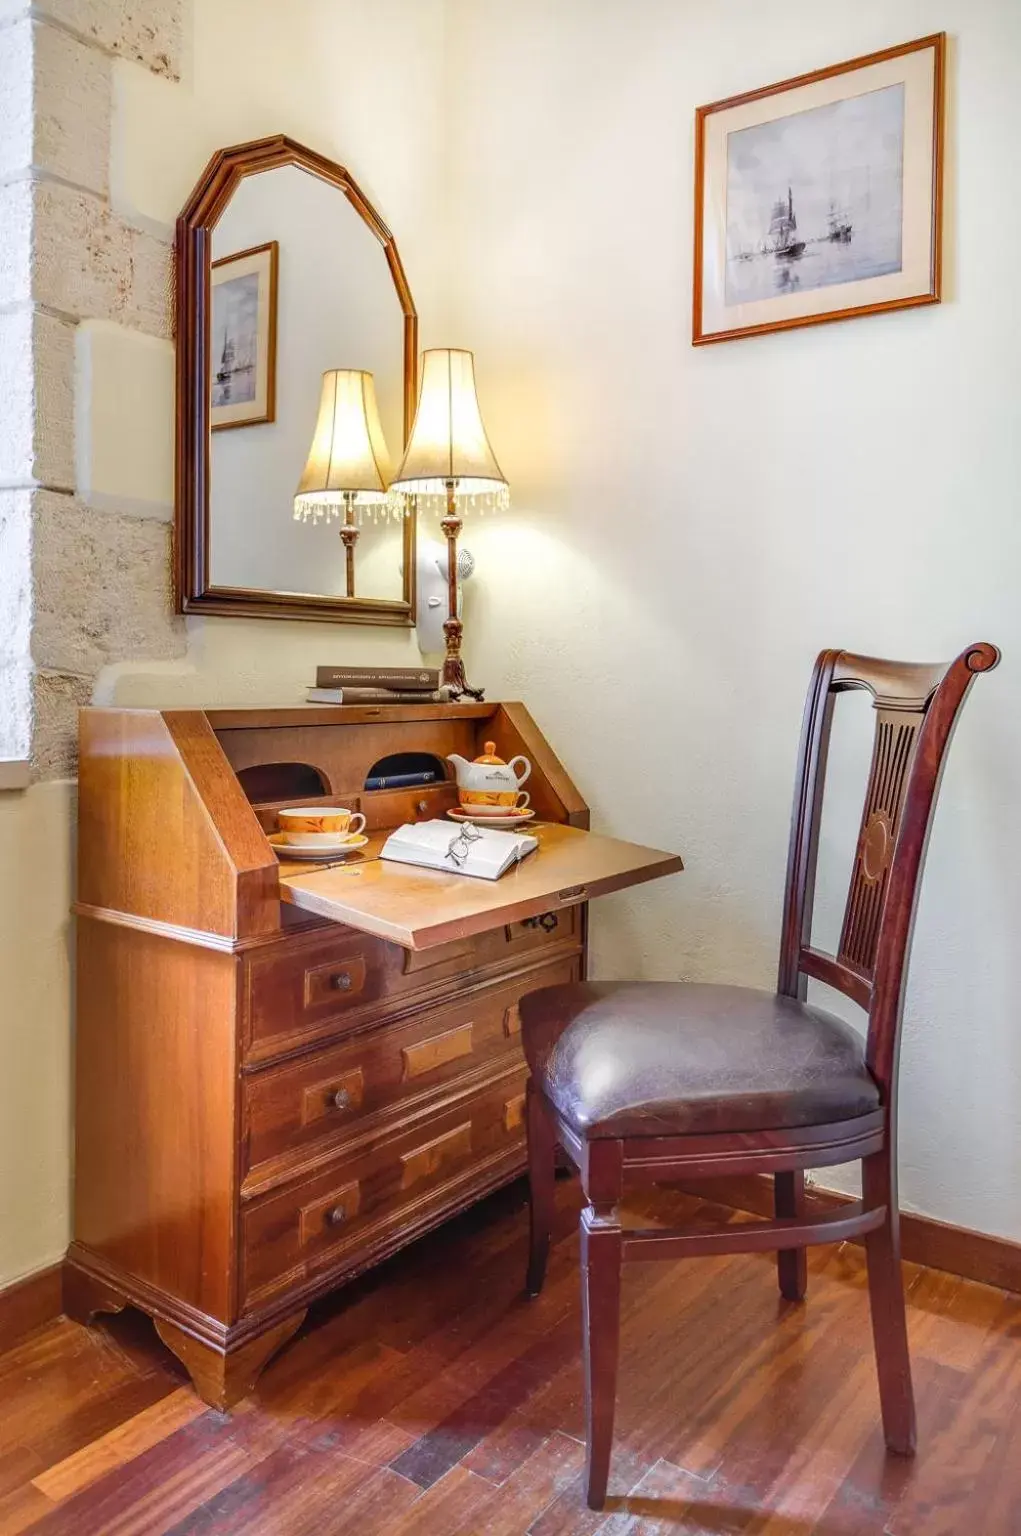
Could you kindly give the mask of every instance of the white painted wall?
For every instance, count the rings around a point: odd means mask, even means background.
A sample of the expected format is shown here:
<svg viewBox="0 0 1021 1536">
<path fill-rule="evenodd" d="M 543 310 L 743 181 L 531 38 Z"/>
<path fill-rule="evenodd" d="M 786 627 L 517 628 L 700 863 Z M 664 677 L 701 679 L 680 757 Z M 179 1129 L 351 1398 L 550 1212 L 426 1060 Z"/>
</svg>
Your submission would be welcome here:
<svg viewBox="0 0 1021 1536">
<path fill-rule="evenodd" d="M 59 1260 L 67 1247 L 71 1170 L 70 1085 L 71 1069 L 70 986 L 72 943 L 70 914 L 74 834 L 72 785 L 53 781 L 20 793 L 0 793 L 0 966 L 4 980 L 0 1004 L 0 1286 Z"/>
<path fill-rule="evenodd" d="M 1013 977 L 1021 877 L 1021 711 L 1018 707 L 1021 412 L 1017 370 L 1021 312 L 1012 298 L 1021 228 L 1014 149 L 1021 131 L 1015 64 L 1021 50 L 1021 8 L 994 0 L 872 0 L 821 6 L 814 0 L 642 0 L 453 0 L 448 19 L 454 116 L 449 133 L 457 307 L 450 342 L 475 347 L 486 423 L 514 492 L 515 514 L 470 531 L 478 562 L 468 646 L 471 669 L 497 695 L 526 697 L 593 804 L 595 825 L 683 852 L 685 875 L 597 905 L 593 930 L 596 972 L 770 984 L 774 974 L 792 778 L 803 694 L 817 649 L 831 644 L 908 658 L 948 657 L 980 637 L 1002 645 L 1004 666 L 977 684 L 952 750 L 922 898 L 903 1056 L 902 1193 L 906 1204 L 952 1222 L 1021 1238 L 1021 1046 Z M 690 347 L 693 118 L 695 106 L 940 28 L 951 33 L 947 163 L 947 296 L 943 306 L 698 349 Z M 838 878 L 846 879 L 861 797 L 844 775 L 831 798 L 820 936 L 836 936 Z M 850 735 L 869 723 L 851 704 Z"/>
</svg>

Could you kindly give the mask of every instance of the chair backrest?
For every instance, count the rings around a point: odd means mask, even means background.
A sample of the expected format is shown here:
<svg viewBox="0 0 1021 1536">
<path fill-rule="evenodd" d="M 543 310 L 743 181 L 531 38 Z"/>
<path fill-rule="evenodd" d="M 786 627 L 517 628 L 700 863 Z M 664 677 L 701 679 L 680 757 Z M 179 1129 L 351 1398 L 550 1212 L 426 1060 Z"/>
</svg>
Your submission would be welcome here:
<svg viewBox="0 0 1021 1536">
<path fill-rule="evenodd" d="M 1001 653 L 989 643 L 978 643 L 946 665 L 900 663 L 834 651 L 822 652 L 816 664 L 804 715 L 790 839 L 777 991 L 805 999 L 808 977 L 823 981 L 851 998 L 868 1012 L 867 1062 L 889 1105 L 894 1098 L 903 1000 L 913 925 L 929 832 L 948 746 L 961 708 L 976 674 L 996 667 Z M 860 830 L 837 953 L 832 956 L 811 946 L 811 926 L 825 773 L 835 695 L 856 688 L 872 693 L 876 718 L 875 738 Z"/>
</svg>

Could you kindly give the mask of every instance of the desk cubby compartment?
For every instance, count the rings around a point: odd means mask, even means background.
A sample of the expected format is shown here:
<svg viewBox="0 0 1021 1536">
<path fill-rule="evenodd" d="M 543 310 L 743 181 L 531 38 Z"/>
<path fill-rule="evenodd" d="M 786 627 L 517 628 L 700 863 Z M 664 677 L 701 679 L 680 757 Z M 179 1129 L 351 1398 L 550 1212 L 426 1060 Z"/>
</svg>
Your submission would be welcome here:
<svg viewBox="0 0 1021 1536">
<path fill-rule="evenodd" d="M 407 752 L 388 755 L 374 763 L 366 775 L 361 804 L 368 831 L 392 828 L 406 823 L 441 818 L 458 803 L 456 785 L 448 775 L 448 766 L 443 759 L 425 752 Z M 431 783 L 407 784 L 401 780 L 431 772 L 435 776 Z M 385 787 L 368 788 L 379 782 Z"/>
<path fill-rule="evenodd" d="M 451 777 L 449 766 L 444 759 L 432 753 L 420 752 L 402 752 L 389 754 L 375 762 L 366 774 L 364 787 L 367 792 L 422 787 L 440 784 Z"/>
<path fill-rule="evenodd" d="M 301 804 L 330 795 L 330 785 L 321 770 L 307 763 L 286 761 L 262 763 L 239 769 L 236 775 L 246 796 L 253 805 L 285 805 Z"/>
</svg>

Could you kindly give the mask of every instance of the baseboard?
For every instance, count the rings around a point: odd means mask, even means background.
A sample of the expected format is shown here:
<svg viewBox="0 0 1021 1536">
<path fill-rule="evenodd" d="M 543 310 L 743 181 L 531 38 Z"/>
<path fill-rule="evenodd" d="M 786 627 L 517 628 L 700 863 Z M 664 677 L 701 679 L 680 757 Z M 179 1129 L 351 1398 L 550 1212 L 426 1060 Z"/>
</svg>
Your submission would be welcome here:
<svg viewBox="0 0 1021 1536">
<path fill-rule="evenodd" d="M 1021 1294 L 1021 1244 L 910 1213 L 901 1213 L 902 1253 L 908 1261 Z M 33 1330 L 63 1315 L 62 1284 L 64 1264 L 56 1264 L 0 1291 L 0 1354 L 11 1348 Z M 762 1175 L 686 1181 L 682 1189 L 694 1196 L 764 1217 L 773 1215 L 771 1179 Z M 839 1209 L 854 1197 L 812 1186 L 808 1194 L 809 1208 L 819 1211 Z"/>
<path fill-rule="evenodd" d="M 911 1213 L 901 1212 L 902 1253 L 906 1260 L 1021 1294 L 1021 1244 Z M 684 1182 L 684 1192 L 763 1217 L 773 1215 L 772 1182 L 769 1176 L 751 1175 Z M 807 1196 L 809 1207 L 819 1212 L 835 1210 L 852 1201 L 855 1197 L 813 1186 Z"/>
<path fill-rule="evenodd" d="M 10 1349 L 32 1330 L 54 1320 L 63 1314 L 62 1287 L 63 1263 L 58 1263 L 0 1290 L 0 1353 Z"/>
</svg>

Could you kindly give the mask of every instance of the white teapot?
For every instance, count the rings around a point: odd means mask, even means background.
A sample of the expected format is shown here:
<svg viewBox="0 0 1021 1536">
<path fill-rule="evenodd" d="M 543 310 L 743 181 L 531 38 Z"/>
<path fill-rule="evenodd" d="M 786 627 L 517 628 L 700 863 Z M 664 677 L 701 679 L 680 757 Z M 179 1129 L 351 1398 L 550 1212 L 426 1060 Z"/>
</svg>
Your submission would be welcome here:
<svg viewBox="0 0 1021 1536">
<path fill-rule="evenodd" d="M 484 748 L 484 754 L 471 762 L 458 754 L 449 754 L 447 760 L 454 765 L 460 805 L 465 810 L 496 806 L 512 809 L 520 803 L 519 791 L 531 773 L 531 762 L 521 754 L 507 763 L 495 754 L 495 742 L 487 741 Z"/>
</svg>

